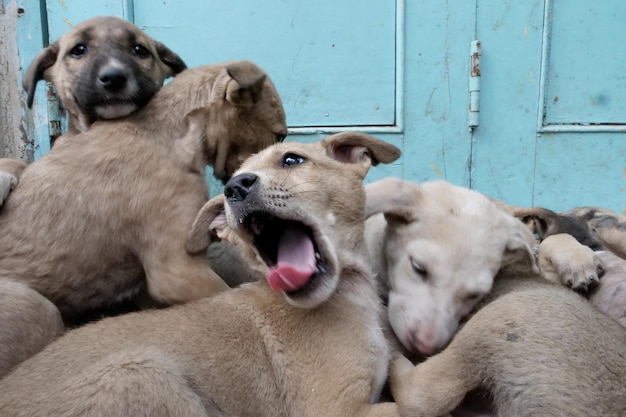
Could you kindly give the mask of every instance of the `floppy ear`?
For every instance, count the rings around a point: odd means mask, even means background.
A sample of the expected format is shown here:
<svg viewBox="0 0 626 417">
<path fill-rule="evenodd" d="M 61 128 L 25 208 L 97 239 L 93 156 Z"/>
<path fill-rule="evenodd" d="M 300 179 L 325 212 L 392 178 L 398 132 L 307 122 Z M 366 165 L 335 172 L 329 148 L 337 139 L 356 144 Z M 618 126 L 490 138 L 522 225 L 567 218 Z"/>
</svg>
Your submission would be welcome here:
<svg viewBox="0 0 626 417">
<path fill-rule="evenodd" d="M 206 124 L 209 119 L 208 110 L 202 108 L 198 108 L 191 111 L 184 116 L 183 125 L 186 126 L 186 134 L 176 142 L 175 150 L 180 159 L 184 164 L 189 166 L 193 171 L 203 172 L 206 162 L 204 158 L 203 145 L 206 135 Z"/>
<path fill-rule="evenodd" d="M 226 93 L 226 99 L 235 105 L 242 106 L 248 106 L 252 105 L 257 101 L 257 97 L 262 90 L 267 75 L 262 69 L 255 64 L 249 61 L 236 61 L 228 64 L 226 68 L 228 75 L 232 78 L 232 82 L 228 85 Z"/>
<path fill-rule="evenodd" d="M 521 220 L 522 222 L 527 223 L 531 220 L 533 221 L 536 227 L 536 231 L 540 236 L 545 237 L 559 232 L 560 224 L 559 219 L 559 215 L 556 213 L 547 209 L 541 208 L 530 208 L 512 207 L 511 214 Z"/>
<path fill-rule="evenodd" d="M 171 70 L 169 76 L 174 76 L 178 74 L 187 68 L 187 66 L 180 56 L 175 53 L 163 44 L 157 41 L 155 41 L 156 48 L 159 59 Z"/>
<path fill-rule="evenodd" d="M 516 218 L 510 218 L 510 227 L 507 233 L 507 240 L 505 244 L 504 251 L 501 262 L 501 268 L 513 263 L 520 261 L 535 273 L 540 273 L 535 256 L 534 245 L 534 237 L 526 225 Z"/>
<path fill-rule="evenodd" d="M 364 178 L 371 166 L 375 166 L 379 163 L 389 163 L 393 162 L 399 158 L 401 153 L 399 149 L 395 146 L 366 134 L 358 132 L 342 132 L 330 136 L 324 139 L 320 142 L 321 146 L 325 148 L 328 156 L 340 162 L 352 164 L 358 167 L 360 175 Z"/>
<path fill-rule="evenodd" d="M 27 69 L 22 82 L 23 87 L 27 92 L 27 104 L 29 108 L 32 108 L 37 83 L 44 78 L 44 71 L 56 63 L 59 51 L 59 43 L 56 41 L 41 51 L 32 62 Z"/>
<path fill-rule="evenodd" d="M 404 223 L 408 223 L 415 220 L 415 208 L 422 196 L 418 184 L 411 183 L 394 177 L 389 177 L 378 181 L 365 185 L 366 200 L 365 213 L 366 218 L 378 213 L 384 213 L 387 220 L 397 221 Z"/>
<path fill-rule="evenodd" d="M 195 254 L 207 249 L 214 238 L 221 239 L 221 236 L 228 231 L 228 225 L 224 210 L 225 198 L 223 193 L 207 201 L 198 213 L 188 234 L 185 247 L 188 253 Z"/>
</svg>

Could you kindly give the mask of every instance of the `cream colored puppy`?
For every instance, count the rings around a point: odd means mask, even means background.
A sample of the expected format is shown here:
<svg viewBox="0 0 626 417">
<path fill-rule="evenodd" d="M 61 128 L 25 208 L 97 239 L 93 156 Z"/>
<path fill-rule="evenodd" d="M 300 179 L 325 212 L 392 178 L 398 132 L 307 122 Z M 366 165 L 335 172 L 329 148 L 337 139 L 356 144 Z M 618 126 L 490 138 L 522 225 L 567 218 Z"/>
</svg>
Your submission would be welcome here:
<svg viewBox="0 0 626 417">
<path fill-rule="evenodd" d="M 433 305 L 435 300 L 454 312 L 454 304 L 465 305 L 468 300 L 474 305 L 467 321 L 456 333 L 446 348 L 416 366 L 402 356 L 397 359 L 391 369 L 391 390 L 402 416 L 437 417 L 455 410 L 468 393 L 481 389 L 492 399 L 495 414 L 502 417 L 571 416 L 622 416 L 626 407 L 626 333 L 617 323 L 595 309 L 580 295 L 560 283 L 546 281 L 535 268 L 531 249 L 535 238 L 520 221 L 507 214 L 479 193 L 443 182 L 417 184 L 389 179 L 368 186 L 368 213 L 384 212 L 388 222 L 384 239 L 386 272 L 402 274 L 391 278 L 392 285 L 401 280 L 405 288 L 430 283 L 429 291 L 421 292 L 411 301 L 415 304 Z M 408 309 L 403 312 L 406 323 L 417 323 L 428 331 L 438 331 L 423 321 L 420 309 Z M 544 246 L 542 255 L 558 264 L 561 258 L 559 244 Z M 440 292 L 453 293 L 446 299 Z M 417 338 L 425 333 L 418 329 Z M 410 266 L 400 269 L 401 263 Z M 447 327 L 441 334 L 449 334 Z"/>
<path fill-rule="evenodd" d="M 372 164 L 389 163 L 400 157 L 398 148 L 360 133 L 335 134 L 316 144 L 283 143 L 270 147 L 247 160 L 225 187 L 225 215 L 231 228 L 246 242 L 250 242 L 269 268 L 266 282 L 254 282 L 212 297 L 157 311 L 145 311 L 107 319 L 69 332 L 0 381 L 0 416 L 139 416 L 320 417 L 398 417 L 395 403 L 376 403 L 387 374 L 389 350 L 381 329 L 381 308 L 364 243 L 364 192 L 361 183 Z M 210 200 L 199 213 L 190 234 L 188 249 L 194 250 L 207 245 L 216 229 L 222 226 L 224 197 Z"/>
<path fill-rule="evenodd" d="M 407 350 L 428 356 L 444 348 L 456 332 L 460 322 L 492 288 L 494 276 L 502 267 L 519 260 L 531 265 L 533 258 L 532 248 L 524 238 L 530 233 L 522 223 L 513 217 L 499 215 L 500 211 L 484 197 L 478 193 L 440 181 L 417 184 L 394 178 L 389 178 L 366 185 L 367 199 L 366 215 L 375 215 L 367 221 L 366 234 L 372 259 L 377 259 L 377 268 L 382 281 L 388 288 L 388 314 L 392 329 Z M 484 218 L 491 218 L 489 228 L 478 227 Z M 452 253 L 441 249 L 449 247 Z"/>
</svg>

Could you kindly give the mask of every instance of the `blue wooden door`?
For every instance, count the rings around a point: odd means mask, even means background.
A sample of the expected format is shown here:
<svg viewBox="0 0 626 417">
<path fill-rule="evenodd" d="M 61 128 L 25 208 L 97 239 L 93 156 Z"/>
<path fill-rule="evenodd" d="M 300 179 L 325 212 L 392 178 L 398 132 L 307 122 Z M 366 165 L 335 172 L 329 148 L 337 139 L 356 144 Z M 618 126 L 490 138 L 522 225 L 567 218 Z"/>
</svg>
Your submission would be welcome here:
<svg viewBox="0 0 626 417">
<path fill-rule="evenodd" d="M 583 0 L 507 1 L 477 0 L 477 37 L 482 43 L 481 70 L 481 122 L 474 132 L 470 180 L 473 187 L 490 192 L 493 196 L 515 204 L 565 209 L 585 205 L 609 207 L 619 212 L 626 212 L 626 2 L 619 0 L 591 2 Z"/>
<path fill-rule="evenodd" d="M 42 28 L 45 41 L 52 41 L 80 21 L 97 14 L 114 15 L 129 19 L 180 54 L 190 66 L 236 59 L 252 59 L 268 71 L 283 98 L 292 140 L 312 141 L 332 132 L 354 130 L 367 132 L 400 146 L 404 155 L 395 165 L 374 168 L 367 180 L 393 175 L 419 181 L 440 178 L 471 187 L 512 204 L 545 206 L 558 210 L 584 205 L 599 205 L 619 211 L 626 211 L 626 136 L 624 132 L 626 97 L 626 2 L 618 0 L 591 3 L 581 0 L 477 0 L 445 2 L 438 0 L 405 1 L 401 0 L 322 0 L 307 3 L 290 0 L 245 1 L 211 0 L 105 0 L 96 2 L 80 0 L 32 2 L 19 23 L 22 60 L 26 65 L 42 44 L 33 33 Z M 480 120 L 477 127 L 468 128 L 470 45 L 475 39 L 481 42 Z M 47 136 L 38 125 L 36 156 L 48 151 Z M 39 95 L 36 120 L 45 123 L 45 96 Z M 212 184 L 212 194 L 221 190 L 220 184 Z"/>
</svg>

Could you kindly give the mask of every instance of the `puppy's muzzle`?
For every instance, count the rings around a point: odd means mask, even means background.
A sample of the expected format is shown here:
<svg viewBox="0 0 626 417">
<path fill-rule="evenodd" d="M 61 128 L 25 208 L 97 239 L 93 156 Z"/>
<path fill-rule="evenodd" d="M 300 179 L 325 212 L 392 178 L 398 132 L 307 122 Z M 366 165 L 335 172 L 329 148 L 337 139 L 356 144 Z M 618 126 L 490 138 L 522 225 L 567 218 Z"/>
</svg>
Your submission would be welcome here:
<svg viewBox="0 0 626 417">
<path fill-rule="evenodd" d="M 102 68 L 98 73 L 97 77 L 100 84 L 106 91 L 117 92 L 125 88 L 128 80 L 128 76 L 124 69 L 118 67 L 108 66 Z"/>
<path fill-rule="evenodd" d="M 255 174 L 245 173 L 236 176 L 227 182 L 225 186 L 224 193 L 225 197 L 229 200 L 230 203 L 234 203 L 243 202 L 249 194 L 250 194 L 255 190 L 258 185 L 258 178 Z"/>
</svg>

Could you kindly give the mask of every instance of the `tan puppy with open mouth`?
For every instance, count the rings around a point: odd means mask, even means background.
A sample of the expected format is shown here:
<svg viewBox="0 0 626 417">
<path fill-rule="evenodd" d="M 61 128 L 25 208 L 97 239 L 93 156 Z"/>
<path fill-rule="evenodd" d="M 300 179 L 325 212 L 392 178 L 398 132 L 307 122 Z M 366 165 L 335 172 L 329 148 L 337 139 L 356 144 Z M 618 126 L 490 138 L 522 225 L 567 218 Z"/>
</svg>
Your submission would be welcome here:
<svg viewBox="0 0 626 417">
<path fill-rule="evenodd" d="M 158 311 L 145 311 L 107 319 L 69 332 L 0 381 L 0 414 L 13 416 L 86 416 L 107 415 L 270 417 L 284 416 L 397 417 L 395 403 L 375 403 L 386 378 L 389 354 L 380 323 L 381 308 L 364 246 L 364 196 L 362 181 L 372 164 L 393 162 L 400 156 L 396 147 L 360 133 L 340 133 L 315 144 L 284 143 L 270 147 L 247 160 L 225 187 L 225 213 L 229 225 L 243 239 L 253 245 L 270 268 L 267 282 L 250 283 L 217 296 Z M 224 196 L 209 200 L 194 223 L 188 246 L 192 249 L 206 245 L 214 226 L 222 223 Z"/>
<path fill-rule="evenodd" d="M 57 91 L 60 100 L 69 115 L 69 133 L 85 132 L 96 120 L 121 118 L 143 107 L 161 87 L 166 79 L 183 71 L 187 67 L 182 59 L 163 44 L 154 40 L 139 28 L 126 20 L 111 16 L 99 16 L 83 21 L 39 53 L 27 69 L 23 79 L 23 87 L 28 92 L 27 105 L 32 107 L 37 81 L 44 79 L 52 83 Z"/>
<path fill-rule="evenodd" d="M 205 166 L 212 164 L 216 177 L 228 179 L 244 158 L 283 139 L 287 129 L 281 101 L 271 81 L 262 69 L 247 60 L 187 69 L 159 91 L 146 107 L 126 118 L 95 123 L 88 131 L 72 136 L 63 136 L 49 153 L 28 166 L 0 214 L 0 278 L 16 281 L 38 292 L 56 305 L 67 323 L 72 323 L 86 313 L 129 299 L 145 287 L 152 298 L 166 304 L 184 302 L 215 294 L 228 287 L 210 267 L 204 252 L 191 254 L 185 250 L 187 232 L 201 207 L 208 199 Z M 39 334 L 14 315 L 14 319 L 0 322 L 0 333 L 9 328 Z M 13 308 L 11 302 L 0 305 L 0 316 L 12 314 Z"/>
<path fill-rule="evenodd" d="M 451 339 L 446 348 L 416 366 L 401 356 L 391 367 L 391 390 L 402 416 L 437 417 L 455 410 L 467 394 L 477 389 L 484 390 L 493 403 L 493 412 L 500 417 L 563 416 L 622 416 L 626 410 L 626 332 L 614 321 L 594 308 L 580 295 L 561 284 L 551 283 L 538 274 L 533 257 L 534 237 L 523 223 L 496 207 L 488 198 L 476 192 L 441 181 L 417 184 L 391 178 L 367 186 L 367 213 L 384 213 L 388 224 L 383 230 L 384 260 L 393 291 L 414 295 L 411 302 L 416 305 L 436 306 L 442 318 L 423 316 L 419 309 L 401 309 L 394 314 L 391 295 L 389 313 L 393 324 L 393 314 L 400 315 L 408 327 L 400 326 L 399 336 L 420 351 L 420 342 L 438 348 Z M 473 304 L 468 321 L 458 331 L 454 313 L 467 304 Z M 544 247 L 542 256 L 558 258 L 558 252 L 551 252 L 557 245 Z M 416 296 L 411 287 L 430 287 Z M 454 330 L 444 324 L 452 321 Z M 444 337 L 430 337 L 441 333 Z"/>
</svg>

